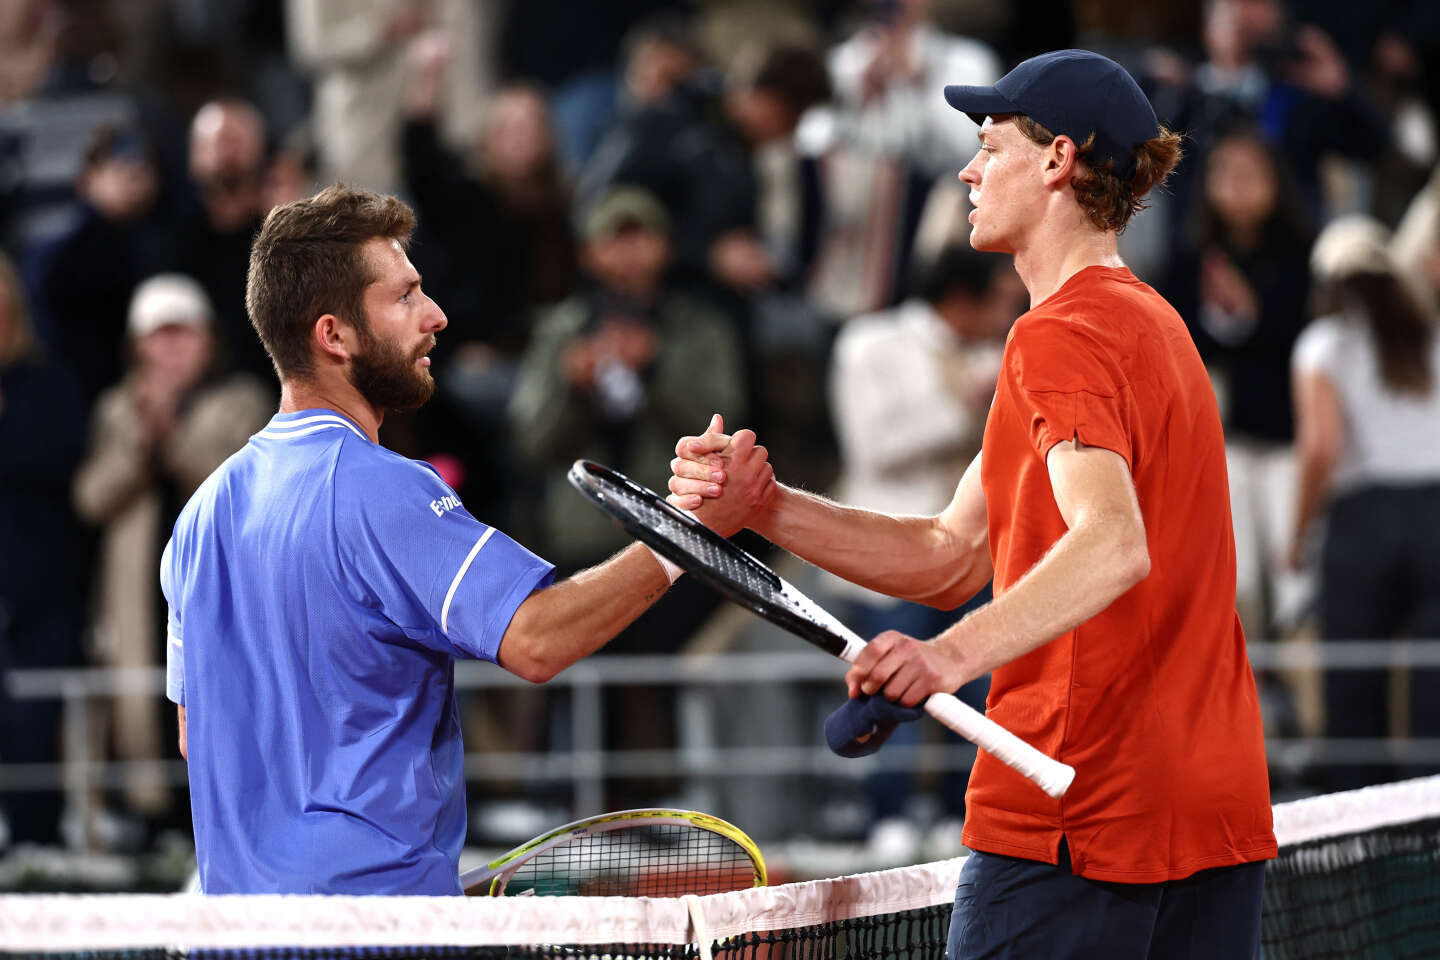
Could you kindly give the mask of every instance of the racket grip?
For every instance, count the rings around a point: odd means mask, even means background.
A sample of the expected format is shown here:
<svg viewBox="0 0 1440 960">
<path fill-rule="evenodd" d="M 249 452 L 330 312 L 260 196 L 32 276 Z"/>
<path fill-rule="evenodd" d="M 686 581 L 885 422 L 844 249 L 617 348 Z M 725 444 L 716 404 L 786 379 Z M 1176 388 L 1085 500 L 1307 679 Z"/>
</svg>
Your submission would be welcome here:
<svg viewBox="0 0 1440 960">
<path fill-rule="evenodd" d="M 927 713 L 950 729 L 959 734 L 1033 782 L 1052 797 L 1058 798 L 1064 795 L 1074 778 L 1074 768 L 1047 756 L 1011 732 L 950 694 L 940 693 L 929 696 L 924 705 Z"/>
</svg>

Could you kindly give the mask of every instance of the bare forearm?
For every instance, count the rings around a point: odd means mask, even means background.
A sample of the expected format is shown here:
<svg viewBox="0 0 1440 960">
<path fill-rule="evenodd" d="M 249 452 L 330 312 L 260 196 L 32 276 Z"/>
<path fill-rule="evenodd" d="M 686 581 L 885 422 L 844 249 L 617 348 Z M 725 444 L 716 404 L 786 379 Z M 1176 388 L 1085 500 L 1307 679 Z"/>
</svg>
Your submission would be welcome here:
<svg viewBox="0 0 1440 960">
<path fill-rule="evenodd" d="M 844 505 L 781 485 L 773 502 L 752 526 L 772 542 L 841 577 L 881 593 L 946 608 L 957 606 L 980 589 L 991 575 L 985 543 L 965 543 L 945 526 L 940 517 L 896 516 Z"/>
<path fill-rule="evenodd" d="M 502 640 L 498 661 L 506 669 L 533 682 L 544 682 L 579 660 L 597 651 L 653 604 L 668 589 L 668 579 L 651 553 L 640 544 L 633 544 L 609 560 L 531 595 L 517 610 Z"/>
<path fill-rule="evenodd" d="M 1332 463 L 1327 459 L 1306 455 L 1303 450 L 1300 457 L 1298 501 L 1292 540 L 1293 546 L 1298 550 L 1304 543 L 1307 532 L 1318 515 L 1328 493 L 1333 469 Z"/>
<path fill-rule="evenodd" d="M 955 678 L 955 688 L 1035 650 L 1095 616 L 1149 574 L 1148 551 L 1142 539 L 1137 544 L 1124 520 L 1098 520 L 1069 530 L 1042 559 L 1011 588 L 946 631 L 936 641 L 959 665 L 960 675 Z"/>
</svg>

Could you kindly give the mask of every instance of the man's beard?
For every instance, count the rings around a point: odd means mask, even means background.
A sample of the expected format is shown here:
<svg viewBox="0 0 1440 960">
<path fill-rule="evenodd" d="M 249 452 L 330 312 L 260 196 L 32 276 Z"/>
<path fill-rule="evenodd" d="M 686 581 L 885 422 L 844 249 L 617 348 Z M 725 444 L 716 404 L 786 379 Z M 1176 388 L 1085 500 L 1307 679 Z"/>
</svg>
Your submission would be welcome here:
<svg viewBox="0 0 1440 960">
<path fill-rule="evenodd" d="M 357 391 L 375 408 L 392 411 L 408 411 L 417 409 L 429 400 L 435 389 L 435 381 L 427 369 L 417 367 L 416 362 L 434 348 L 433 338 L 407 356 L 395 342 L 376 337 L 364 329 L 358 331 L 362 351 L 351 360 L 350 378 Z"/>
</svg>

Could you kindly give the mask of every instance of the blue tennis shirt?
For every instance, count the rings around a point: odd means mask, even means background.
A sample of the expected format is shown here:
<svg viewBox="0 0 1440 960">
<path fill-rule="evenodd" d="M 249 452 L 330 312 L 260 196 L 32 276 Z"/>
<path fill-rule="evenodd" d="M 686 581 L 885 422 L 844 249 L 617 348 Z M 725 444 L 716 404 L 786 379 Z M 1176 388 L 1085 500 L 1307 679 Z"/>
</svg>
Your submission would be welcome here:
<svg viewBox="0 0 1440 960">
<path fill-rule="evenodd" d="M 279 414 L 202 484 L 180 515 L 161 562 L 162 587 L 169 603 L 167 696 L 186 707 L 190 790 L 201 885 L 205 893 L 459 894 L 458 863 L 466 828 L 463 752 L 453 678 L 455 657 L 495 660 L 504 633 L 518 605 L 553 578 L 552 566 L 469 514 L 433 469 L 374 444 L 348 419 L 327 409 Z"/>
</svg>

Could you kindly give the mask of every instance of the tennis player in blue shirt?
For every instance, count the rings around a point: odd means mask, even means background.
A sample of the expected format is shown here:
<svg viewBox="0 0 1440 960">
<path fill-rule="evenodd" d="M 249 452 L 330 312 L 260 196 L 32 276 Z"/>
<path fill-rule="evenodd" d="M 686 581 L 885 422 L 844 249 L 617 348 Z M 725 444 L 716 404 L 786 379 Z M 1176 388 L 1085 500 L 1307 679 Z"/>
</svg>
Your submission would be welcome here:
<svg viewBox="0 0 1440 960">
<path fill-rule="evenodd" d="M 246 307 L 282 381 L 280 413 L 204 482 L 182 512 L 161 561 L 161 581 L 169 606 L 168 695 L 178 706 L 181 752 L 187 757 L 201 887 L 207 893 L 459 894 L 458 865 L 466 824 L 461 732 L 454 692 L 454 658 L 487 659 L 532 682 L 542 682 L 605 644 L 660 596 L 677 573 L 639 543 L 564 582 L 552 584 L 553 567 L 473 516 L 431 468 L 380 447 L 377 432 L 386 411 L 415 409 L 435 390 L 427 356 L 447 318 L 425 293 L 406 252 L 415 219 L 397 199 L 334 187 L 270 212 L 251 249 Z"/>
</svg>

